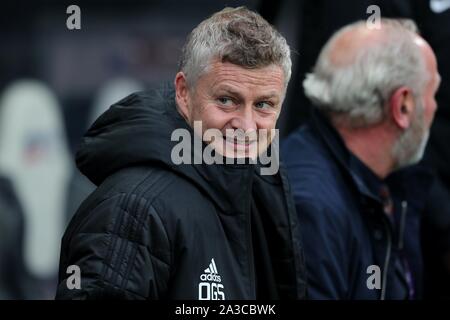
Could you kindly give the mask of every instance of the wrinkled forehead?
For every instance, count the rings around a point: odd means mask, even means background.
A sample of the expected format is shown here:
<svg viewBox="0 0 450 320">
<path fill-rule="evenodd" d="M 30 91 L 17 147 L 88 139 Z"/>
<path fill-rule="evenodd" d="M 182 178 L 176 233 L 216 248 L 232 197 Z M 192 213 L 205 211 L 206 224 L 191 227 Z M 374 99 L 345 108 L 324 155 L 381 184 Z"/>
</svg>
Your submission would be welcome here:
<svg viewBox="0 0 450 320">
<path fill-rule="evenodd" d="M 264 67 L 252 68 L 248 68 L 227 62 L 216 61 L 210 65 L 210 68 L 200 78 L 198 84 L 208 86 L 214 89 L 227 87 L 228 88 L 234 88 L 235 91 L 242 91 L 246 90 L 257 91 L 265 91 L 278 92 L 280 95 L 284 93 L 284 86 L 285 76 L 281 67 L 277 65 L 273 64 Z"/>
</svg>

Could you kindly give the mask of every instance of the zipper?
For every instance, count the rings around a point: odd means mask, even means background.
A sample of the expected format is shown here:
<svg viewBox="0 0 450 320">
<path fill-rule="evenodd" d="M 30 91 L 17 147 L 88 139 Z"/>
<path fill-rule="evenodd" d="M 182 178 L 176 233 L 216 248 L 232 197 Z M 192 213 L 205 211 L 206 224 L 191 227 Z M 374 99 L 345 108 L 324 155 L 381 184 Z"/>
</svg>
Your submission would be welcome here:
<svg viewBox="0 0 450 320">
<path fill-rule="evenodd" d="M 247 217 L 247 245 L 249 260 L 249 267 L 250 285 L 251 293 L 255 300 L 256 298 L 257 300 L 256 294 L 257 288 L 255 287 L 259 284 L 256 284 L 255 275 L 255 268 L 253 246 L 252 232 L 251 223 L 251 216 L 250 211 Z"/>
<path fill-rule="evenodd" d="M 386 255 L 384 264 L 382 286 L 380 299 L 384 301 L 386 297 L 387 281 L 388 271 L 390 260 L 392 249 L 392 236 L 390 230 L 389 224 L 386 218 L 382 219 L 387 232 L 387 238 L 388 238 Z M 405 228 L 408 205 L 407 201 L 402 201 L 401 204 L 402 211 L 401 212 L 401 217 L 399 229 L 398 249 L 402 251 L 404 244 L 404 232 Z"/>
<path fill-rule="evenodd" d="M 401 203 L 401 207 L 402 209 L 401 214 L 401 218 L 399 228 L 398 250 L 400 251 L 403 250 L 404 246 L 404 232 L 406 223 L 406 219 L 408 207 L 408 205 L 407 201 L 403 200 Z M 411 270 L 409 269 L 408 262 L 405 257 L 401 259 L 405 259 L 405 261 L 401 261 L 401 262 L 404 272 L 401 273 L 402 279 L 406 285 L 408 289 L 408 297 L 412 297 L 411 296 L 410 294 L 413 289 L 413 285 L 408 279 L 406 272 L 408 272 L 411 276 Z M 402 253 L 401 257 L 404 257 Z M 405 264 L 406 261 L 406 266 Z"/>
<path fill-rule="evenodd" d="M 385 301 L 386 295 L 387 281 L 388 271 L 390 260 L 391 253 L 392 249 L 392 236 L 391 234 L 389 225 L 387 221 L 387 218 L 384 218 L 383 221 L 387 232 L 386 232 L 388 240 L 387 243 L 387 248 L 385 260 L 383 270 L 383 275 L 381 293 L 380 299 Z"/>
<path fill-rule="evenodd" d="M 252 299 L 257 299 L 257 287 L 256 278 L 255 271 L 256 273 L 255 267 L 256 268 L 254 260 L 253 242 L 252 231 L 253 233 L 252 226 L 252 212 L 251 214 L 253 197 L 252 195 L 253 183 L 253 179 L 249 178 L 251 183 L 248 185 L 249 189 L 248 193 L 250 196 L 250 198 L 245 205 L 244 212 L 244 216 L 246 220 L 247 226 L 246 230 L 247 234 L 247 246 L 249 261 L 249 268 L 248 268 L 250 280 L 250 285 L 251 293 L 254 298 Z M 253 175 L 253 170 L 247 170 L 246 174 Z"/>
<path fill-rule="evenodd" d="M 402 208 L 400 225 L 399 230 L 398 249 L 401 250 L 403 249 L 404 243 L 404 233 L 406 221 L 406 217 L 408 206 L 407 200 L 406 202 L 405 200 L 401 202 L 401 206 Z"/>
</svg>

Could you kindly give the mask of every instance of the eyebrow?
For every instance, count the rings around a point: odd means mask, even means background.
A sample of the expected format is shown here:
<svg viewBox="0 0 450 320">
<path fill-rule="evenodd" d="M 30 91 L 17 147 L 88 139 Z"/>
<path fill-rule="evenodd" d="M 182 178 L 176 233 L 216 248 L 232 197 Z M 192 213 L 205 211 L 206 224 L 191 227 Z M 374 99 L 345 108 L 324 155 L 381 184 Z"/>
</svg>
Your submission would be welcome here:
<svg viewBox="0 0 450 320">
<path fill-rule="evenodd" d="M 277 93 L 273 92 L 265 95 L 263 95 L 258 98 L 262 100 L 265 99 L 270 99 L 272 98 L 279 99 L 280 96 Z"/>
<path fill-rule="evenodd" d="M 242 98 L 242 95 L 238 92 L 230 87 L 226 86 L 225 86 L 218 88 L 218 91 L 224 91 L 232 95 L 236 96 L 240 98 Z"/>
<path fill-rule="evenodd" d="M 232 88 L 228 86 L 224 86 L 220 88 L 219 87 L 218 91 L 224 91 L 241 99 L 243 98 L 241 94 Z M 275 92 L 269 92 L 271 93 L 265 94 L 263 95 L 258 97 L 257 100 L 266 100 L 274 98 L 278 100 L 279 100 L 279 95 Z"/>
</svg>

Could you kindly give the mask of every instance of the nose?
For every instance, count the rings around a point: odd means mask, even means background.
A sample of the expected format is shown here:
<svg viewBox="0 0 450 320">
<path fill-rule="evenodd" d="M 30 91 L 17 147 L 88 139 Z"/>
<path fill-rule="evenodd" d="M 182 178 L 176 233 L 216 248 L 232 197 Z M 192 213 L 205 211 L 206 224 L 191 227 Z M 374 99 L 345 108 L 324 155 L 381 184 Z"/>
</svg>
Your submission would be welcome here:
<svg viewBox="0 0 450 320">
<path fill-rule="evenodd" d="M 240 129 L 244 131 L 245 132 L 249 132 L 256 131 L 257 129 L 257 124 L 256 124 L 254 112 L 251 106 L 247 106 L 244 108 L 240 109 L 236 115 L 231 121 L 231 125 L 233 129 Z"/>
</svg>

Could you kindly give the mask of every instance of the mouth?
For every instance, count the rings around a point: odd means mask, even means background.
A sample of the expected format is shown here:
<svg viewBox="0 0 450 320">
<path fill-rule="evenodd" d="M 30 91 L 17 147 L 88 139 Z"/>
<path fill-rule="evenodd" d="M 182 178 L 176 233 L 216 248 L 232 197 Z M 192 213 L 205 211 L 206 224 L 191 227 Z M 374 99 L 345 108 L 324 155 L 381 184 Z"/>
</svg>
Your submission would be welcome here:
<svg viewBox="0 0 450 320">
<path fill-rule="evenodd" d="M 225 142 L 236 147 L 243 147 L 248 148 L 252 145 L 258 141 L 255 139 L 252 140 L 246 139 L 245 140 L 233 137 L 226 137 Z"/>
<path fill-rule="evenodd" d="M 257 140 L 255 139 L 249 140 L 251 139 L 241 139 L 234 137 L 225 137 L 224 141 L 225 141 L 224 149 L 229 151 L 224 151 L 228 153 L 230 152 L 236 156 L 239 157 L 245 157 L 249 156 L 255 152 Z"/>
</svg>

